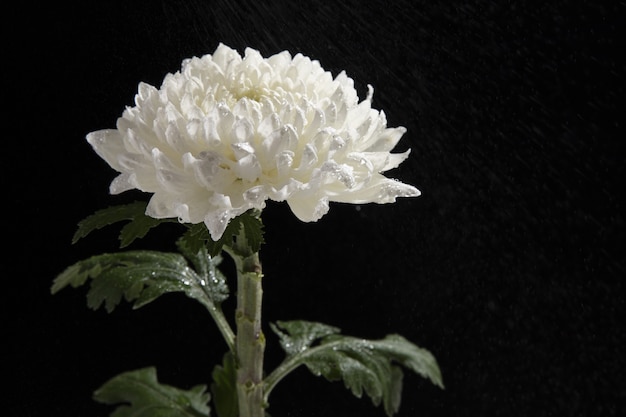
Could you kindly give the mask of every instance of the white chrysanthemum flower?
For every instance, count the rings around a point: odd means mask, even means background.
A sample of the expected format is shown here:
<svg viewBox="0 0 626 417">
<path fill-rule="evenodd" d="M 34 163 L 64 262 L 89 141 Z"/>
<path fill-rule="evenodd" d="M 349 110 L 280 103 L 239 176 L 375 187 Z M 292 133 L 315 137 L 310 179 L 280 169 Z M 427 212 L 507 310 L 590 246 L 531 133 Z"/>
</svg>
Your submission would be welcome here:
<svg viewBox="0 0 626 417">
<path fill-rule="evenodd" d="M 286 51 L 264 59 L 257 50 L 246 49 L 244 58 L 226 45 L 220 45 L 213 54 L 184 60 L 181 71 L 166 76 L 160 89 L 144 83 L 139 84 L 134 107 L 128 107 L 117 121 L 117 129 L 95 131 L 87 135 L 87 140 L 104 160 L 121 174 L 111 183 L 110 190 L 114 195 L 133 188 L 153 194 L 147 209 L 147 215 L 157 218 L 178 217 L 181 222 L 194 223 L 204 222 L 214 240 L 220 238 L 230 220 L 250 209 L 263 209 L 266 200 L 287 201 L 294 214 L 304 222 L 317 221 L 329 210 L 329 201 L 352 203 L 389 203 L 400 197 L 419 196 L 419 191 L 414 187 L 386 177 L 382 173 L 397 166 L 408 157 L 409 151 L 399 154 L 390 153 L 406 130 L 402 127 L 387 128 L 385 114 L 371 108 L 371 86 L 367 98 L 359 103 L 353 81 L 343 71 L 335 78 L 321 67 L 319 62 L 299 54 L 293 57 Z"/>
</svg>

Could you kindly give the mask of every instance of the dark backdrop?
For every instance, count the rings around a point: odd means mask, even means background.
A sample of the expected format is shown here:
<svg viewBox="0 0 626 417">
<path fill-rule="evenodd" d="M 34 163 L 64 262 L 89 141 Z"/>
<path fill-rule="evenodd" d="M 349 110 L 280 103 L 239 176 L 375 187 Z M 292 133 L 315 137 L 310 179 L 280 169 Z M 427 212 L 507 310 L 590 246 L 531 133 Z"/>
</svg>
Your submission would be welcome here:
<svg viewBox="0 0 626 417">
<path fill-rule="evenodd" d="M 284 204 L 270 204 L 264 213 L 267 243 L 263 248 L 266 321 L 305 319 L 338 325 L 345 333 L 374 339 L 396 331 L 437 355 L 447 389 L 441 391 L 416 376 L 406 374 L 401 416 L 617 416 L 624 412 L 624 276 L 624 194 L 620 186 L 624 175 L 623 114 L 616 109 L 623 103 L 624 43 L 616 31 L 624 22 L 624 5 L 613 2 L 553 1 L 537 7 L 520 2 L 464 1 L 197 1 L 56 2 L 44 9 L 26 2 L 6 6 L 5 17 L 15 23 L 5 37 L 5 118 L 2 185 L 8 248 L 4 248 L 3 332 L 4 401 L 11 416 L 106 416 L 112 409 L 91 401 L 91 392 L 110 377 L 122 371 L 155 364 L 162 382 L 185 387 L 205 382 L 226 348 L 203 308 L 183 296 L 171 295 L 135 312 L 125 304 L 111 314 L 86 308 L 83 288 L 49 295 L 51 280 L 69 264 L 88 256 L 116 249 L 116 229 L 104 230 L 72 246 L 70 242 L 76 222 L 100 208 L 145 197 L 134 193 L 111 197 L 107 186 L 115 174 L 91 149 L 83 138 L 89 131 L 113 127 L 124 106 L 131 105 L 140 80 L 159 86 L 165 74 L 179 69 L 182 59 L 213 52 L 220 41 L 240 51 L 249 45 L 267 56 L 285 49 L 317 59 L 334 74 L 346 69 L 363 98 L 368 83 L 375 87 L 374 108 L 385 110 L 390 125 L 409 128 L 397 150 L 413 149 L 410 158 L 391 175 L 420 188 L 424 195 L 389 205 L 331 205 L 330 213 L 317 223 L 299 223 Z M 299 369 L 272 393 L 270 412 L 275 416 L 384 416 L 365 399 L 356 399 L 338 383 L 328 383 Z M 175 230 L 164 228 L 132 247 L 170 249 Z M 275 338 L 268 333 L 267 369 L 282 359 Z"/>
</svg>

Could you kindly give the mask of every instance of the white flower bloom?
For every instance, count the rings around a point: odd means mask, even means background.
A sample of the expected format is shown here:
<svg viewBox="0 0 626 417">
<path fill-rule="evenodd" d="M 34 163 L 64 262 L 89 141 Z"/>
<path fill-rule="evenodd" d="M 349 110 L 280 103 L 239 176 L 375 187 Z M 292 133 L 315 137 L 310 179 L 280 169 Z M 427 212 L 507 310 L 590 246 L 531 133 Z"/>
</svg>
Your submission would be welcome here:
<svg viewBox="0 0 626 417">
<path fill-rule="evenodd" d="M 329 210 L 329 202 L 366 203 L 389 203 L 400 197 L 412 197 L 420 194 L 416 188 L 386 177 L 382 173 L 397 166 L 408 157 L 409 151 L 399 154 L 390 153 L 406 130 L 402 127 L 387 128 L 385 114 L 371 108 L 371 87 L 367 98 L 360 103 L 352 80 L 343 71 L 335 78 L 321 67 L 319 62 L 299 54 L 293 57 L 286 51 L 264 59 L 257 50 L 247 49 L 243 57 L 225 45 L 220 45 L 213 54 L 184 60 L 181 71 L 166 76 L 160 89 L 144 83 L 139 84 L 134 107 L 128 107 L 117 121 L 117 129 L 95 131 L 87 135 L 87 140 L 105 161 L 121 174 L 111 183 L 110 190 L 113 195 L 134 188 L 153 194 L 147 209 L 147 215 L 157 218 L 178 217 L 181 222 L 206 224 L 214 241 L 219 239 L 230 220 L 250 209 L 264 209 L 266 200 L 286 201 L 296 216 L 304 222 L 317 221 Z"/>
</svg>

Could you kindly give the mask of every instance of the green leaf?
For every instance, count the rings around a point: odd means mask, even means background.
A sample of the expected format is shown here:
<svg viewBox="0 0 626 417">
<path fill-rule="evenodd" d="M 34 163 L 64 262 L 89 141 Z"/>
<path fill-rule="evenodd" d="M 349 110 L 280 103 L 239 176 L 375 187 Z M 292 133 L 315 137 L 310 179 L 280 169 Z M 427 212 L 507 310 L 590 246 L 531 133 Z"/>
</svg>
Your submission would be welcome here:
<svg viewBox="0 0 626 417">
<path fill-rule="evenodd" d="M 419 347 L 400 335 L 392 334 L 381 340 L 371 342 L 359 340 L 367 345 L 371 343 L 376 352 L 385 356 L 395 362 L 423 377 L 428 379 L 435 385 L 444 389 L 441 373 L 437 363 L 433 355 L 427 350 Z"/>
<path fill-rule="evenodd" d="M 221 262 L 222 258 L 218 255 L 210 255 L 205 241 L 197 234 L 190 229 L 176 242 L 177 246 L 180 251 L 194 266 L 196 270 L 203 278 L 200 283 L 205 289 L 211 300 L 215 303 L 220 303 L 227 299 L 229 295 L 229 290 L 226 278 L 223 274 L 217 267 Z"/>
<path fill-rule="evenodd" d="M 207 277 L 201 276 L 188 266 L 186 259 L 181 254 L 152 251 L 130 251 L 118 253 L 98 255 L 76 263 L 57 276 L 50 291 L 54 294 L 69 285 L 75 287 L 82 285 L 91 277 L 92 281 L 87 296 L 89 308 L 97 309 L 104 303 L 107 311 L 111 312 L 123 298 L 130 302 L 134 300 L 134 308 L 138 308 L 169 292 L 183 292 L 188 296 L 198 300 L 204 304 L 212 303 L 207 286 Z"/>
<path fill-rule="evenodd" d="M 112 378 L 97 390 L 94 394 L 94 399 L 99 402 L 112 405 L 120 404 L 110 417 L 209 417 L 210 409 L 208 405 L 210 396 L 205 385 L 198 385 L 189 390 L 185 390 L 158 383 L 156 369 L 152 367 L 123 373 Z"/>
<path fill-rule="evenodd" d="M 399 335 L 389 335 L 380 340 L 366 340 L 337 334 L 339 329 L 317 323 L 297 322 L 280 322 L 271 328 L 279 335 L 283 347 L 287 353 L 291 370 L 302 363 L 315 375 L 324 377 L 330 381 L 343 380 L 345 386 L 356 396 L 360 398 L 365 391 L 375 405 L 383 404 L 386 414 L 390 417 L 399 410 L 403 375 L 400 365 L 428 379 L 436 385 L 443 388 L 441 374 L 435 359 L 431 353 L 415 345 Z M 316 338 L 319 343 L 313 347 Z"/>
<path fill-rule="evenodd" d="M 296 354 L 305 350 L 310 347 L 313 342 L 321 338 L 334 334 L 340 333 L 340 329 L 325 324 L 306 321 L 278 321 L 276 326 L 270 322 L 270 327 L 279 337 L 281 346 L 284 349 L 288 356 Z M 287 334 L 281 331 L 281 328 L 287 332 Z"/>
<path fill-rule="evenodd" d="M 227 352 L 224 356 L 223 361 L 223 365 L 216 365 L 212 373 L 213 383 L 211 389 L 216 412 L 219 417 L 238 417 L 238 401 L 236 387 L 236 371 L 234 358 L 231 352 Z"/>
<path fill-rule="evenodd" d="M 157 219 L 150 217 L 145 214 L 147 203 L 143 202 L 135 202 L 130 204 L 114 206 L 99 210 L 78 223 L 78 228 L 73 237 L 72 243 L 76 243 L 80 239 L 88 235 L 93 231 L 118 222 L 125 221 L 131 221 L 122 228 L 119 236 L 121 249 L 128 246 L 136 239 L 144 237 L 148 231 L 163 222 L 173 222 L 175 219 Z"/>
</svg>

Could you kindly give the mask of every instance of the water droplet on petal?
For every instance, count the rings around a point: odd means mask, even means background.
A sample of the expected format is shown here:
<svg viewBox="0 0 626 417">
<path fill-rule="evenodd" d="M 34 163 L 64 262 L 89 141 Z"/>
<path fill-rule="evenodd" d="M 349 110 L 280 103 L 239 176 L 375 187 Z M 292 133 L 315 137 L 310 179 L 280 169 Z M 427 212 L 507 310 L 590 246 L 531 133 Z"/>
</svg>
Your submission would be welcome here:
<svg viewBox="0 0 626 417">
<path fill-rule="evenodd" d="M 342 148 L 346 145 L 346 141 L 341 137 L 335 134 L 332 138 L 330 148 L 331 151 L 336 151 Z"/>
<path fill-rule="evenodd" d="M 281 177 L 288 175 L 289 170 L 293 164 L 294 154 L 292 151 L 283 151 L 277 156 L 276 160 L 276 164 L 280 178 Z"/>
<path fill-rule="evenodd" d="M 249 189 L 244 192 L 244 200 L 245 200 L 250 203 L 255 204 L 262 198 L 265 196 L 263 190 L 264 192 L 264 187 L 262 186 L 256 186 Z"/>
</svg>

